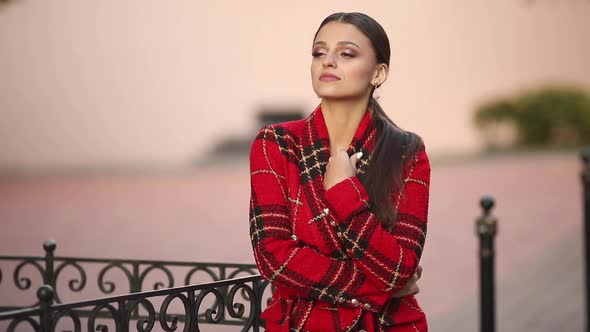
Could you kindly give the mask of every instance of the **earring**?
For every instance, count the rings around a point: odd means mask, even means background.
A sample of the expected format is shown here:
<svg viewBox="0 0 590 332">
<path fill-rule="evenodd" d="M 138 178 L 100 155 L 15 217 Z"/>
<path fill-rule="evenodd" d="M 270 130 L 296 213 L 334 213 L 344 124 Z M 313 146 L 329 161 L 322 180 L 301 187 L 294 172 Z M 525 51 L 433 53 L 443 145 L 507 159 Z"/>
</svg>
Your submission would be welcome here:
<svg viewBox="0 0 590 332">
<path fill-rule="evenodd" d="M 380 95 L 380 93 L 378 81 L 373 82 L 374 88 L 372 95 L 373 98 L 375 99 L 379 99 Z"/>
</svg>

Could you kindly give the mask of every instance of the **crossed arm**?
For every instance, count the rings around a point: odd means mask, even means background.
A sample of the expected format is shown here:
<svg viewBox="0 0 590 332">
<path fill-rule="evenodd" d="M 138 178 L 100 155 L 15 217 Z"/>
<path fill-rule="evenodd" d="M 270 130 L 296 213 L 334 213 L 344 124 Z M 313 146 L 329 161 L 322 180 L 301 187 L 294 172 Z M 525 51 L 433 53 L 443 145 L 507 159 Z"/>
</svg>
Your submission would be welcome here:
<svg viewBox="0 0 590 332">
<path fill-rule="evenodd" d="M 250 158 L 251 165 L 250 234 L 257 266 L 264 278 L 290 291 L 295 295 L 353 307 L 362 306 L 366 309 L 378 312 L 393 294 L 404 286 L 414 273 L 418 264 L 425 238 L 430 167 L 425 151 L 418 153 L 412 167 L 406 171 L 404 195 L 391 200 L 393 205 L 399 202 L 398 211 L 399 218 L 396 226 L 391 233 L 381 226 L 381 222 L 368 209 L 366 192 L 356 175 L 340 182 L 325 192 L 325 198 L 337 221 L 336 228 L 343 233 L 343 243 L 350 260 L 336 260 L 299 243 L 291 238 L 291 228 L 288 210 L 285 173 L 286 157 L 281 154 L 273 127 L 262 128 L 252 146 Z"/>
</svg>

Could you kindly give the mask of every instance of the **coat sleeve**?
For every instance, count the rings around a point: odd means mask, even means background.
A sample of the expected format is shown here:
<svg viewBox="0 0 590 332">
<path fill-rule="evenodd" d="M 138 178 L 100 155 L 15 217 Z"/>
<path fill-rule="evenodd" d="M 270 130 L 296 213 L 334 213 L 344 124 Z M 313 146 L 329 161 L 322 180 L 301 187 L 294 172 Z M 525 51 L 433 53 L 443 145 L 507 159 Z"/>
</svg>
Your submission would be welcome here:
<svg viewBox="0 0 590 332">
<path fill-rule="evenodd" d="M 390 231 L 382 227 L 382 222 L 370 211 L 367 192 L 356 175 L 337 183 L 325 192 L 325 197 L 328 205 L 335 216 L 337 232 L 341 235 L 347 254 L 355 265 L 376 285 L 384 291 L 396 291 L 402 288 L 415 272 L 425 243 L 428 209 L 430 174 L 430 165 L 428 157 L 425 151 L 421 150 L 414 157 L 413 162 L 404 168 L 404 188 L 398 195 L 392 196 L 391 203 L 397 206 L 398 216 L 396 226 Z"/>
<path fill-rule="evenodd" d="M 284 137 L 278 133 L 280 128 L 265 127 L 260 132 L 252 144 L 250 156 L 251 195 L 250 202 L 250 236 L 257 267 L 264 278 L 294 295 L 351 307 L 359 307 L 376 312 L 380 311 L 390 296 L 366 277 L 361 271 L 348 260 L 339 260 L 323 255 L 312 248 L 301 244 L 292 235 L 287 199 L 286 167 L 289 157 L 292 152 L 284 142 Z"/>
</svg>

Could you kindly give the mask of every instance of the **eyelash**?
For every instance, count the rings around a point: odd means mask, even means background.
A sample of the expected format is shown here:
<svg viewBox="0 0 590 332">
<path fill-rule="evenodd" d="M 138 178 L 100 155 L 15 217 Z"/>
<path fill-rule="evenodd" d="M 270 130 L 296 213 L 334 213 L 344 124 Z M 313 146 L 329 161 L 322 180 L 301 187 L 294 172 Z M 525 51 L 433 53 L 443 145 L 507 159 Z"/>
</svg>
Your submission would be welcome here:
<svg viewBox="0 0 590 332">
<path fill-rule="evenodd" d="M 341 56 L 349 58 L 354 58 L 356 55 L 349 53 L 343 52 L 339 54 L 341 55 Z M 312 57 L 316 58 L 317 57 L 324 55 L 324 53 L 318 52 L 312 52 Z"/>
</svg>

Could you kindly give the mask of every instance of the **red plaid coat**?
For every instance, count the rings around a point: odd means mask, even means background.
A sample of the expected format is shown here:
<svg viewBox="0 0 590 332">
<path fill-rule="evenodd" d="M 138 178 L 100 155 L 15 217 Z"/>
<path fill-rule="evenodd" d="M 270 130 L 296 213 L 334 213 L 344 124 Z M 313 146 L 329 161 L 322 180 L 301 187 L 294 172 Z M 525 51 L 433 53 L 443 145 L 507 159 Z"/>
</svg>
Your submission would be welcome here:
<svg viewBox="0 0 590 332">
<path fill-rule="evenodd" d="M 388 231 L 369 209 L 368 195 L 356 175 L 342 181 L 328 190 L 324 190 L 323 175 L 330 155 L 328 134 L 320 106 L 307 119 L 271 125 L 261 129 L 253 143 L 250 156 L 251 176 L 250 231 L 255 260 L 262 276 L 274 284 L 276 291 L 262 316 L 268 331 L 398 331 L 427 332 L 426 318 L 413 296 L 396 299 L 390 296 L 403 287 L 415 271 L 425 242 L 430 174 L 430 164 L 425 150 L 418 152 L 404 168 L 405 187 L 401 192 L 392 194 L 392 203 L 398 207 L 398 219 L 396 227 Z M 367 111 L 357 129 L 348 151 L 349 155 L 360 151 L 364 153 L 358 165 L 358 172 L 362 173 L 370 162 L 375 143 L 376 131 L 371 118 L 371 113 Z"/>
</svg>

